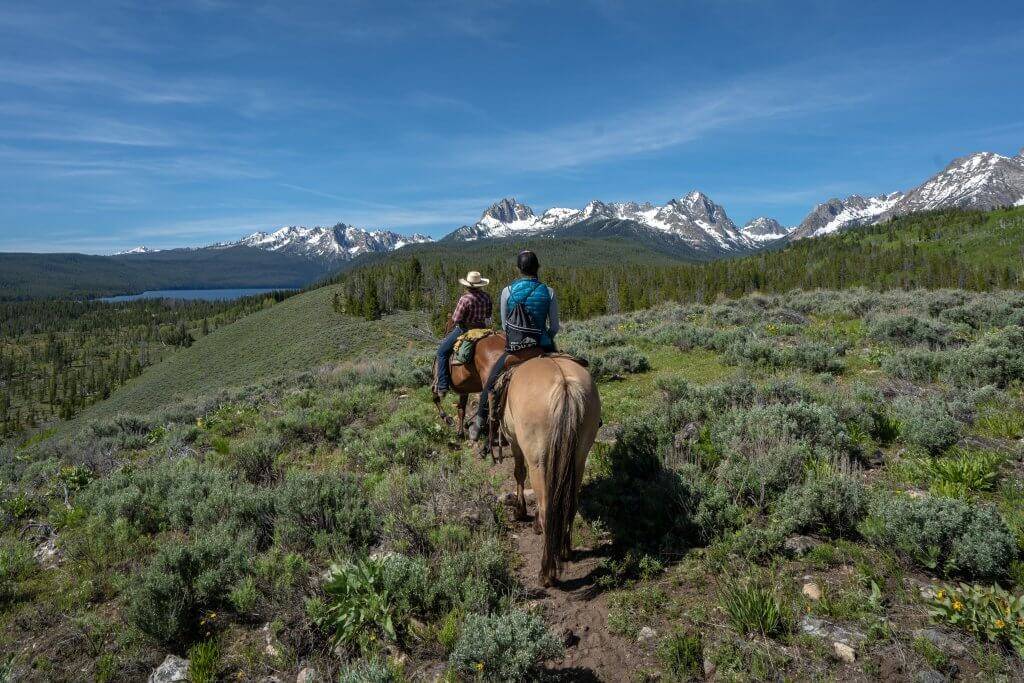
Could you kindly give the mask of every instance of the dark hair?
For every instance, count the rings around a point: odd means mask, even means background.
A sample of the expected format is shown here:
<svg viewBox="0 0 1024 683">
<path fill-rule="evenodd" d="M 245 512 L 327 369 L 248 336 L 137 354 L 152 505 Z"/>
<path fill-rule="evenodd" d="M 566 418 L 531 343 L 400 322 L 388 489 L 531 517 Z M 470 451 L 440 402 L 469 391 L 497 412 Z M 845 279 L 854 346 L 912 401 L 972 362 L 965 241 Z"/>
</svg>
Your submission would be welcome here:
<svg viewBox="0 0 1024 683">
<path fill-rule="evenodd" d="M 528 250 L 524 250 L 518 254 L 517 261 L 517 267 L 522 274 L 529 276 L 537 276 L 539 269 L 539 262 L 535 253 Z"/>
</svg>

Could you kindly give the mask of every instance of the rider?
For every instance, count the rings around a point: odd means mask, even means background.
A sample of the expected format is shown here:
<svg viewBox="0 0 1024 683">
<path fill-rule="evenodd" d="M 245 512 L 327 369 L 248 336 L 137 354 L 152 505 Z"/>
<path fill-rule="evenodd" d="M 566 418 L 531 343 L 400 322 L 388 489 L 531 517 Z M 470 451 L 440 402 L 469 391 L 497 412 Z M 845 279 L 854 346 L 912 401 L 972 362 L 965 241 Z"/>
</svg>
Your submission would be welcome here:
<svg viewBox="0 0 1024 683">
<path fill-rule="evenodd" d="M 470 271 L 465 278 L 460 278 L 459 282 L 465 287 L 465 291 L 459 299 L 451 318 L 453 325 L 451 332 L 441 341 L 437 354 L 438 366 L 437 393 L 442 397 L 447 393 L 451 380 L 448 360 L 452 353 L 455 343 L 459 336 L 472 329 L 481 328 L 490 328 L 493 304 L 490 295 L 481 289 L 489 284 L 490 280 L 482 277 L 478 271 Z"/>
<path fill-rule="evenodd" d="M 536 325 L 543 330 L 538 346 L 545 352 L 552 352 L 556 350 L 554 338 L 560 328 L 557 303 L 554 290 L 550 286 L 544 285 L 538 280 L 539 262 L 535 253 L 525 249 L 517 255 L 517 266 L 521 276 L 502 290 L 500 300 L 501 322 L 504 330 L 510 310 L 520 303 L 524 303 Z M 476 418 L 469 431 L 470 440 L 476 441 L 487 432 L 486 426 L 488 421 L 490 393 L 494 383 L 506 364 L 508 353 L 506 352 L 496 362 L 483 388 Z"/>
</svg>

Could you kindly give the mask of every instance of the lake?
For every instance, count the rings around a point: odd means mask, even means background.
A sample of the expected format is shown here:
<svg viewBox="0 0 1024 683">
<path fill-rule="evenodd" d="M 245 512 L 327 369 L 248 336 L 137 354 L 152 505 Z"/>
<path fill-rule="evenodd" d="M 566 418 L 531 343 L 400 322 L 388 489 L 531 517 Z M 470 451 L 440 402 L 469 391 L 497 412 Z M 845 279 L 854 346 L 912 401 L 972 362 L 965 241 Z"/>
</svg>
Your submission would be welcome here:
<svg viewBox="0 0 1024 683">
<path fill-rule="evenodd" d="M 214 301 L 233 300 L 249 296 L 259 295 L 275 291 L 291 291 L 287 288 L 236 288 L 232 289 L 193 289 L 171 290 L 156 290 L 146 291 L 138 294 L 103 297 L 98 300 L 113 303 L 131 301 L 142 299 L 165 299 Z"/>
</svg>

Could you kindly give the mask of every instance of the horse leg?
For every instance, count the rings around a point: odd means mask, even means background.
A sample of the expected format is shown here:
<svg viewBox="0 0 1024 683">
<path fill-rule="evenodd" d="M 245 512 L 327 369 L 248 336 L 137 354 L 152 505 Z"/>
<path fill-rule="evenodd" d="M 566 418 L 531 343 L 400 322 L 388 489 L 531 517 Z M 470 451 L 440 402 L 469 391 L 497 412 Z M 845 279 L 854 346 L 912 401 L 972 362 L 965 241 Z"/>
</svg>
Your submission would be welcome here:
<svg viewBox="0 0 1024 683">
<path fill-rule="evenodd" d="M 517 446 L 513 445 L 514 465 L 514 475 L 516 482 L 516 518 L 521 521 L 527 519 L 528 514 L 525 496 L 525 482 L 527 474 L 527 468 L 524 456 Z"/>
<path fill-rule="evenodd" d="M 543 533 L 545 516 L 547 507 L 547 500 L 544 476 L 540 462 L 530 462 L 529 473 L 536 500 L 537 512 L 534 518 L 533 527 L 534 532 L 539 535 Z"/>
<path fill-rule="evenodd" d="M 465 438 L 465 420 L 466 408 L 468 400 L 468 394 L 460 394 L 458 402 L 458 422 L 457 435 L 459 439 Z"/>
</svg>

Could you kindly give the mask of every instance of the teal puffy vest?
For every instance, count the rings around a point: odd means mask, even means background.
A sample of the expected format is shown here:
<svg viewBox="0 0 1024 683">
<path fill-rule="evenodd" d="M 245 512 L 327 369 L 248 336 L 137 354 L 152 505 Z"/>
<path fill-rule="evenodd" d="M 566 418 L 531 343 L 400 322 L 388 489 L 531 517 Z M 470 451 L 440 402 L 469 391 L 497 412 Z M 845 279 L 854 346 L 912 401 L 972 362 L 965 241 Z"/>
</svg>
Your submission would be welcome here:
<svg viewBox="0 0 1024 683">
<path fill-rule="evenodd" d="M 534 278 L 521 278 L 516 280 L 509 285 L 510 292 L 507 303 L 507 311 L 509 312 L 520 302 L 525 303 L 535 323 L 544 330 L 540 343 L 541 346 L 550 346 L 552 342 L 547 327 L 547 321 L 551 298 L 547 287 Z M 531 295 L 530 290 L 534 290 Z"/>
</svg>

